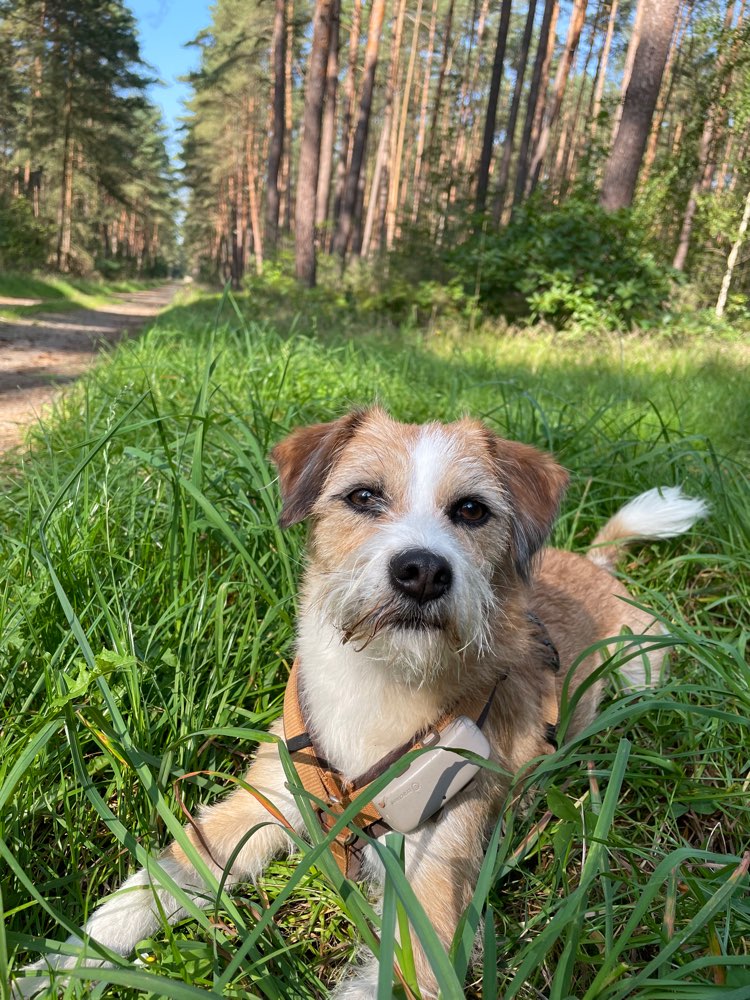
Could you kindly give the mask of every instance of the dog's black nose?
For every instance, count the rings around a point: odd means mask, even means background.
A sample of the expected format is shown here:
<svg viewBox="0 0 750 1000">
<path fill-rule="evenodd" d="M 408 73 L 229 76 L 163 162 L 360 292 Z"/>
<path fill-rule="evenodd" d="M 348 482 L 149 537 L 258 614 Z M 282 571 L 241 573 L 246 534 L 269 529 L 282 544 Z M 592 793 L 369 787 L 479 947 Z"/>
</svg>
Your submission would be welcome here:
<svg viewBox="0 0 750 1000">
<path fill-rule="evenodd" d="M 452 571 L 449 563 L 445 558 L 428 550 L 415 548 L 402 552 L 391 559 L 389 566 L 391 581 L 395 589 L 421 604 L 425 604 L 442 596 L 449 590 L 452 582 Z"/>
</svg>

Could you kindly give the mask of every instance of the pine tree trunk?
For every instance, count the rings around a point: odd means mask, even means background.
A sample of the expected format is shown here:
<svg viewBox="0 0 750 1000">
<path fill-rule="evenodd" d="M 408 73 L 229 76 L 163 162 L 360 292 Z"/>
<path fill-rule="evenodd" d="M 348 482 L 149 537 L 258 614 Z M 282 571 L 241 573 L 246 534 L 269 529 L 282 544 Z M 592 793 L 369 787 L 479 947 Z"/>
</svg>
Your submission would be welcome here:
<svg viewBox="0 0 750 1000">
<path fill-rule="evenodd" d="M 403 91 L 397 138 L 390 175 L 390 182 L 388 200 L 386 241 L 388 250 L 392 248 L 396 232 L 404 141 L 416 61 L 421 23 L 423 0 L 418 0 L 415 16 L 409 60 Z"/>
<path fill-rule="evenodd" d="M 275 11 L 271 49 L 271 58 L 274 75 L 272 106 L 272 126 L 269 147 L 266 192 L 266 243 L 269 253 L 274 254 L 277 246 L 280 208 L 279 175 L 283 152 L 285 131 L 286 49 L 286 31 L 285 14 L 286 0 L 275 0 Z"/>
<path fill-rule="evenodd" d="M 361 25 L 361 8 L 362 0 L 354 0 L 352 15 L 352 21 L 349 38 L 348 65 L 344 91 L 345 102 L 341 136 L 341 148 L 337 166 L 333 216 L 334 228 L 338 223 L 345 181 L 351 158 L 353 133 L 352 128 L 356 106 L 356 73 Z M 332 250 L 333 239 L 330 244 Z"/>
<path fill-rule="evenodd" d="M 424 199 L 428 176 L 424 161 L 430 162 L 437 138 L 438 125 L 445 79 L 449 71 L 449 67 L 452 62 L 452 27 L 455 4 L 455 0 L 449 0 L 443 31 L 443 47 L 435 93 L 432 100 L 432 111 L 427 141 L 420 168 L 419 188 L 416 196 L 418 205 Z"/>
<path fill-rule="evenodd" d="M 523 199 L 525 194 L 529 163 L 528 161 L 534 121 L 536 116 L 544 65 L 547 55 L 551 21 L 556 4 L 556 0 L 546 0 L 543 15 L 538 45 L 529 93 L 525 120 L 519 152 L 514 195 L 514 206 L 520 203 Z"/>
<path fill-rule="evenodd" d="M 619 0 L 612 0 L 606 34 L 598 64 L 596 80 L 593 95 L 593 103 L 590 116 L 591 124 L 590 134 L 592 143 L 596 135 L 600 116 L 603 91 L 606 80 L 609 58 L 616 20 Z"/>
<path fill-rule="evenodd" d="M 657 99 L 680 0 L 640 0 L 644 5 L 641 39 L 634 59 L 632 76 L 627 91 L 618 133 L 606 167 L 600 198 L 601 205 L 609 212 L 631 205 Z"/>
<path fill-rule="evenodd" d="M 477 182 L 476 211 L 481 214 L 485 209 L 493 147 L 495 138 L 497 108 L 503 72 L 506 46 L 511 10 L 511 0 L 503 0 L 498 27 L 498 33 L 494 57 L 485 122 Z"/>
<path fill-rule="evenodd" d="M 286 141 L 282 155 L 281 173 L 282 175 L 281 192 L 283 196 L 280 207 L 280 216 L 279 225 L 287 232 L 291 231 L 293 198 L 292 160 L 293 100 L 293 82 L 292 71 L 294 51 L 294 0 L 287 0 L 286 15 L 286 53 L 284 73 L 285 79 L 285 86 L 284 91 L 285 97 L 284 116 Z"/>
<path fill-rule="evenodd" d="M 644 156 L 640 179 L 641 186 L 646 186 L 655 158 L 666 110 L 669 104 L 674 82 L 679 66 L 679 61 L 675 62 L 675 56 L 679 54 L 684 32 L 689 22 L 692 6 L 688 3 L 681 7 L 672 37 L 665 67 L 662 85 Z"/>
<path fill-rule="evenodd" d="M 365 54 L 358 119 L 353 142 L 351 161 L 345 182 L 339 219 L 334 242 L 334 251 L 345 258 L 355 221 L 355 213 L 359 204 L 358 196 L 370 122 L 370 117 L 379 45 L 385 10 L 385 0 L 372 0 L 367 42 Z"/>
<path fill-rule="evenodd" d="M 750 220 L 750 190 L 745 201 L 744 209 L 737 237 L 727 260 L 727 266 L 716 305 L 715 312 L 718 318 L 722 317 L 726 306 L 733 273 Z"/>
<path fill-rule="evenodd" d="M 549 111 L 545 116 L 532 160 L 530 171 L 532 192 L 537 183 L 548 146 L 552 128 L 556 122 L 562 105 L 572 64 L 577 50 L 586 15 L 587 0 L 574 0 L 574 6 L 571 14 L 565 46 L 559 62 L 553 92 L 553 100 Z"/>
<path fill-rule="evenodd" d="M 305 85 L 305 92 L 302 133 L 300 145 L 295 221 L 295 261 L 297 278 L 310 287 L 315 286 L 316 276 L 315 235 L 315 209 L 320 159 L 323 104 L 333 12 L 335 0 L 316 0 L 315 16 L 312 45 Z"/>
<path fill-rule="evenodd" d="M 673 262 L 673 266 L 676 270 L 683 271 L 686 264 L 690 246 L 694 221 L 700 195 L 706 191 L 706 177 L 709 172 L 710 156 L 714 138 L 716 117 L 718 110 L 717 106 L 722 98 L 723 86 L 719 94 L 719 98 L 715 105 L 708 108 L 699 144 L 697 169 L 684 214 L 677 248 Z M 725 30 L 731 26 L 734 4 L 732 3 L 727 11 L 724 26 Z M 722 49 L 719 58 L 718 72 L 720 75 L 726 59 L 726 49 Z"/>
<path fill-rule="evenodd" d="M 437 22 L 438 0 L 433 0 L 424 75 L 423 79 L 418 130 L 416 147 L 413 188 L 412 223 L 416 223 L 418 218 L 420 199 L 421 181 L 429 102 L 429 90 Z"/>
<path fill-rule="evenodd" d="M 67 272 L 70 267 L 70 256 L 72 240 L 73 163 L 74 155 L 74 145 L 72 137 L 72 75 L 67 82 L 64 108 L 61 192 L 57 249 L 57 270 Z"/>
<path fill-rule="evenodd" d="M 497 225 L 500 221 L 503 211 L 510 170 L 510 166 L 518 117 L 533 29 L 536 6 L 536 0 L 529 0 L 529 3 L 519 57 L 513 96 L 509 113 L 505 139 L 503 145 L 503 151 L 493 211 L 494 220 Z"/>
<path fill-rule="evenodd" d="M 336 124 L 336 109 L 338 78 L 340 19 L 341 0 L 333 0 L 331 31 L 326 73 L 325 96 L 321 139 L 320 166 L 316 199 L 316 225 L 321 228 L 328 217 Z"/>
<path fill-rule="evenodd" d="M 631 80 L 636 53 L 640 44 L 644 14 L 649 3 L 654 0 L 638 0 L 636 10 L 635 18 L 628 46 L 621 84 L 620 95 L 620 100 L 616 109 L 612 126 L 610 149 L 614 146 L 619 129 L 628 88 Z"/>
</svg>

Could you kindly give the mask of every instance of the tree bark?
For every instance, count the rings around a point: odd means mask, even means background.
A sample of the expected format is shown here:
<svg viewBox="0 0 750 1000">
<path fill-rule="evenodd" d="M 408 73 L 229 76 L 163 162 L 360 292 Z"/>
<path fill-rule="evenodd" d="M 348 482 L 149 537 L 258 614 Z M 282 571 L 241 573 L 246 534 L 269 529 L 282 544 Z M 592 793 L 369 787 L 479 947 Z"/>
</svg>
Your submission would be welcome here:
<svg viewBox="0 0 750 1000">
<path fill-rule="evenodd" d="M 553 98 L 550 110 L 545 116 L 532 160 L 530 171 L 532 192 L 537 183 L 549 143 L 552 127 L 556 123 L 563 101 L 571 68 L 578 46 L 586 15 L 587 0 L 574 0 L 574 6 L 570 18 L 565 46 L 558 65 L 553 92 Z"/>
<path fill-rule="evenodd" d="M 341 0 L 333 0 L 331 30 L 326 72 L 325 95 L 321 140 L 320 165 L 316 199 L 316 226 L 321 227 L 328 217 L 336 124 L 336 102 L 337 98 L 340 21 Z"/>
<path fill-rule="evenodd" d="M 419 211 L 421 180 L 429 101 L 429 89 L 436 31 L 437 19 L 438 0 L 433 0 L 424 75 L 423 79 L 416 147 L 413 187 L 412 223 L 416 223 Z"/>
<path fill-rule="evenodd" d="M 625 100 L 620 126 L 606 168 L 599 202 L 608 212 L 631 205 L 657 99 L 680 0 L 640 0 L 644 5 L 641 39 L 634 58 L 633 69 Z"/>
<path fill-rule="evenodd" d="M 519 110 L 533 29 L 536 6 L 536 0 L 529 0 L 527 15 L 520 51 L 513 96 L 506 129 L 506 134 L 503 146 L 503 152 L 493 212 L 494 222 L 499 223 L 503 210 L 510 169 L 510 165 Z"/>
<path fill-rule="evenodd" d="M 396 146 L 391 170 L 387 213 L 387 228 L 386 237 L 388 250 L 392 247 L 396 232 L 403 151 L 409 107 L 417 54 L 423 4 L 423 0 L 418 0 L 406 77 L 404 85 Z"/>
<path fill-rule="evenodd" d="M 668 106 L 679 65 L 679 53 L 683 36 L 689 22 L 692 5 L 688 3 L 681 7 L 669 50 L 665 66 L 662 85 L 644 156 L 640 179 L 641 186 L 645 186 L 653 166 L 666 110 Z"/>
<path fill-rule="evenodd" d="M 295 254 L 296 274 L 298 279 L 310 287 L 315 286 L 316 276 L 315 237 L 315 208 L 320 158 L 322 116 L 327 62 L 335 0 L 316 0 L 315 18 L 312 44 L 305 88 L 302 135 L 300 145 L 295 222 Z"/>
<path fill-rule="evenodd" d="M 345 182 L 339 219 L 334 242 L 334 249 L 344 261 L 353 229 L 362 169 L 367 141 L 379 45 L 385 11 L 385 0 L 372 0 L 367 42 L 364 63 L 358 119 L 353 142 L 351 161 Z"/>
<path fill-rule="evenodd" d="M 503 0 L 498 27 L 498 33 L 494 56 L 481 153 L 477 180 L 476 211 L 481 214 L 485 209 L 493 147 L 494 145 L 498 102 L 503 73 L 506 46 L 511 10 L 511 0 Z"/>
<path fill-rule="evenodd" d="M 351 157 L 352 147 L 352 126 L 356 105 L 356 72 L 361 24 L 361 0 L 354 0 L 349 41 L 347 74 L 344 89 L 345 102 L 341 138 L 341 148 L 337 166 L 336 185 L 333 216 L 334 224 L 338 223 L 345 181 Z"/>
<path fill-rule="evenodd" d="M 528 98 L 526 115 L 519 152 L 514 197 L 514 206 L 520 203 L 524 198 L 529 165 L 528 161 L 533 127 L 540 91 L 540 87 L 548 46 L 551 22 L 557 0 L 546 0 L 543 15 L 538 45 Z"/>
<path fill-rule="evenodd" d="M 272 127 L 269 146 L 266 193 L 266 244 L 269 251 L 273 254 L 277 248 L 280 205 L 279 175 L 283 152 L 285 129 L 286 51 L 286 31 L 285 14 L 286 0 L 275 0 L 275 11 L 271 49 L 274 78 L 272 101 Z"/>
<path fill-rule="evenodd" d="M 595 86 L 593 94 L 593 102 L 591 116 L 591 142 L 595 138 L 598 125 L 598 121 L 601 110 L 602 99 L 615 24 L 619 0 L 612 0 L 606 34 L 599 61 Z"/>
<path fill-rule="evenodd" d="M 723 315 L 727 301 L 733 273 L 750 220 L 750 190 L 745 201 L 744 209 L 737 237 L 727 260 L 727 266 L 715 310 L 716 316 L 720 319 Z"/>
<path fill-rule="evenodd" d="M 620 92 L 620 100 L 615 111 L 611 134 L 610 149 L 613 147 L 618 133 L 624 107 L 627 92 L 632 75 L 635 57 L 640 43 L 644 13 L 647 5 L 652 0 L 638 0 L 633 27 L 627 50 Z"/>
</svg>

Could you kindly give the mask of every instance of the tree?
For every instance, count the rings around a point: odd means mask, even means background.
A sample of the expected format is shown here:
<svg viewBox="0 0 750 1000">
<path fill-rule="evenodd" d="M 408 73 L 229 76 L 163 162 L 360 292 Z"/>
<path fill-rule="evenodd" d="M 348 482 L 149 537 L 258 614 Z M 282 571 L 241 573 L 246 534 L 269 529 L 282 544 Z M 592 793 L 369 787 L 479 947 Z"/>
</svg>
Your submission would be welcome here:
<svg viewBox="0 0 750 1000">
<path fill-rule="evenodd" d="M 498 30 L 484 128 L 482 148 L 477 179 L 476 212 L 483 212 L 485 208 L 493 146 L 495 140 L 497 107 L 503 73 L 506 46 L 511 10 L 511 0 L 503 0 L 498 26 Z"/>
<path fill-rule="evenodd" d="M 271 47 L 272 51 L 273 83 L 272 108 L 272 127 L 269 145 L 266 193 L 266 246 L 273 253 L 277 247 L 280 204 L 279 176 L 284 145 L 285 128 L 286 52 L 286 31 L 285 14 L 286 0 L 275 0 L 275 9 Z"/>
<path fill-rule="evenodd" d="M 313 40 L 306 79 L 302 134 L 300 146 L 295 222 L 296 272 L 298 278 L 311 287 L 315 285 L 316 275 L 315 240 L 315 209 L 320 160 L 321 128 L 328 56 L 335 5 L 335 0 L 316 0 Z"/>
<path fill-rule="evenodd" d="M 642 159 L 645 151 L 680 0 L 638 0 L 643 6 L 641 37 L 634 57 L 633 70 L 625 98 L 619 129 L 606 166 L 599 202 L 606 210 L 611 211 L 628 206 L 632 203 Z"/>
</svg>

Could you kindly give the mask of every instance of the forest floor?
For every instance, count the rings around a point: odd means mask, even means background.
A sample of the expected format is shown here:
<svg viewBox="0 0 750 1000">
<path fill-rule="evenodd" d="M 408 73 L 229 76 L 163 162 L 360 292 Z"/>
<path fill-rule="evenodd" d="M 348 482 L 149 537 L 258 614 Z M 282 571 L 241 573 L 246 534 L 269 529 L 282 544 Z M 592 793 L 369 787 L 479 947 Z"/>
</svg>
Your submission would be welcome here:
<svg viewBox="0 0 750 1000">
<path fill-rule="evenodd" d="M 101 349 L 134 334 L 171 302 L 179 286 L 172 282 L 156 288 L 116 296 L 115 300 L 97 308 L 60 312 L 36 313 L 27 317 L 0 318 L 0 453 L 21 443 L 25 429 L 66 385 L 74 381 L 93 364 Z"/>
</svg>

